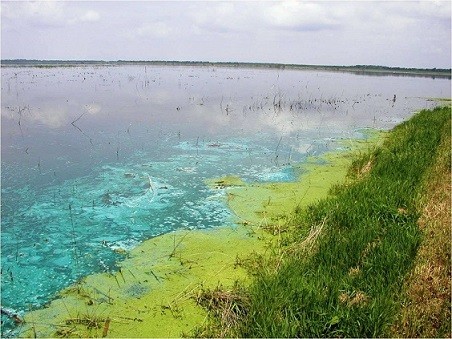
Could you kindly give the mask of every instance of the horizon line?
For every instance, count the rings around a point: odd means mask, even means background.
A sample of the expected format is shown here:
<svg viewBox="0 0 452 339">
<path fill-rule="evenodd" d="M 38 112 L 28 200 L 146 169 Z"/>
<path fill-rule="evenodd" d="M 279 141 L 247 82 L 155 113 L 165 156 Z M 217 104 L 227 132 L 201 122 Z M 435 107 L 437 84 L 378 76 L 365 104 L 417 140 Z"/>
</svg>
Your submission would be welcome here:
<svg viewBox="0 0 452 339">
<path fill-rule="evenodd" d="M 9 62 L 44 62 L 49 63 L 56 62 L 75 63 L 79 62 L 102 63 L 176 63 L 199 64 L 226 64 L 249 65 L 269 65 L 280 66 L 319 67 L 332 68 L 337 67 L 346 68 L 369 67 L 378 68 L 406 70 L 422 70 L 451 71 L 451 68 L 433 67 L 428 68 L 424 67 L 391 66 L 374 64 L 357 64 L 341 65 L 313 64 L 291 63 L 269 62 L 234 61 L 219 61 L 185 60 L 160 60 L 156 59 L 152 60 L 134 60 L 120 59 L 114 60 L 92 59 L 35 59 L 17 58 L 13 59 L 9 58 L 10 59 L 0 59 L 0 63 Z"/>
</svg>

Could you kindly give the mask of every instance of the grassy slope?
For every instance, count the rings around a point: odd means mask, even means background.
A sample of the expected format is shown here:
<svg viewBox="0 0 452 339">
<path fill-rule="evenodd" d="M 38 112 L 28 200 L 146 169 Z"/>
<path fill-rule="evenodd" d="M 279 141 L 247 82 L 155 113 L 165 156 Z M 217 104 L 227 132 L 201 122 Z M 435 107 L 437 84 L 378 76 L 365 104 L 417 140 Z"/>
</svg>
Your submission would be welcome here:
<svg viewBox="0 0 452 339">
<path fill-rule="evenodd" d="M 414 267 L 405 282 L 404 291 L 404 301 L 402 309 L 392 331 L 391 336 L 398 337 L 451 337 L 451 286 L 450 282 L 451 272 L 451 148 L 451 127 L 449 123 L 444 127 L 442 140 L 433 165 L 427 174 L 423 189 L 424 193 L 419 202 L 419 209 L 422 213 L 421 217 L 418 222 L 423 235 L 423 240 L 417 254 Z"/>
<path fill-rule="evenodd" d="M 397 331 L 397 326 L 392 326 L 401 309 L 400 291 L 409 289 L 412 283 L 406 282 L 406 277 L 413 266 L 423 234 L 417 224 L 422 212 L 421 203 L 425 197 L 425 182 L 432 179 L 432 169 L 436 159 L 448 158 L 450 149 L 438 153 L 439 146 L 445 144 L 444 138 L 450 131 L 450 107 L 420 112 L 411 119 L 395 128 L 382 147 L 358 159 L 351 168 L 350 175 L 354 180 L 335 188 L 332 196 L 305 210 L 297 212 L 293 229 L 285 239 L 285 247 L 278 250 L 272 262 L 263 263 L 256 273 L 256 279 L 251 288 L 227 300 L 227 312 L 222 312 L 221 332 L 215 332 L 215 326 L 197 334 L 251 337 L 325 337 L 342 336 L 367 337 L 385 336 L 405 333 L 403 329 Z M 445 315 L 451 304 L 446 293 L 441 309 Z M 218 295 L 206 295 L 206 300 L 219 302 Z M 438 236 L 449 242 L 448 231 Z M 406 322 L 407 316 L 399 315 L 399 322 Z M 450 251 L 445 256 L 449 261 L 444 264 L 450 267 Z M 225 323 L 224 313 L 234 322 Z M 451 331 L 446 327 L 443 332 Z M 229 316 L 235 312 L 236 317 Z"/>
</svg>

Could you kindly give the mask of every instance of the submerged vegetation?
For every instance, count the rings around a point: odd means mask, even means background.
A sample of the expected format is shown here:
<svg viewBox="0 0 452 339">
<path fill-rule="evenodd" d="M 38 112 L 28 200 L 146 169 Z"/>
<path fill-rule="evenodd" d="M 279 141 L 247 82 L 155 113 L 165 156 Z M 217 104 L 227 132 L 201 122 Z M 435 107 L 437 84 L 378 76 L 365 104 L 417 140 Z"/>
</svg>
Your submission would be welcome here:
<svg viewBox="0 0 452 339">
<path fill-rule="evenodd" d="M 211 322 L 196 331 L 195 336 L 282 337 L 335 337 L 428 336 L 433 337 L 450 336 L 450 122 L 451 116 L 450 107 L 423 111 L 395 128 L 382 146 L 356 160 L 350 169 L 348 182 L 332 189 L 331 196 L 304 210 L 297 210 L 281 244 L 270 259 L 259 258 L 250 270 L 255 279 L 249 288 L 238 287 L 231 291 L 206 291 L 198 302 L 211 312 Z"/>
</svg>

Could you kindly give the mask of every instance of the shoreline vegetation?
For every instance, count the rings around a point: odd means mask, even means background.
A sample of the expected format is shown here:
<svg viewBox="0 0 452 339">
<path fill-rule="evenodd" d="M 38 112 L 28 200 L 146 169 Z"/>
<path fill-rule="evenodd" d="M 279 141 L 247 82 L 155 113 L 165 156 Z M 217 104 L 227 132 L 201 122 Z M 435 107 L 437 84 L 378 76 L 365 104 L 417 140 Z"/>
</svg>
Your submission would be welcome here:
<svg viewBox="0 0 452 339">
<path fill-rule="evenodd" d="M 315 201 L 299 200 L 294 210 L 291 205 L 268 199 L 269 187 L 256 187 L 264 192 L 253 207 L 259 218 L 248 220 L 252 207 L 237 213 L 241 222 L 234 227 L 194 231 L 183 230 L 148 240 L 128 254 L 118 271 L 89 276 L 66 290 L 45 308 L 27 313 L 19 330 L 19 336 L 40 337 L 56 336 L 109 337 L 170 337 L 183 336 L 206 337 L 451 337 L 450 304 L 451 246 L 450 241 L 451 105 L 419 112 L 389 132 L 378 135 L 368 143 L 357 144 L 349 151 L 330 156 L 300 175 L 300 179 L 313 187 L 336 171 L 343 172 L 315 194 Z M 213 180 L 207 184 L 230 188 L 229 193 L 238 196 L 255 187 L 245 185 L 238 177 L 230 176 Z M 232 209 L 236 199 L 226 196 Z M 270 210 L 273 203 L 279 208 Z M 292 194 L 285 198 L 293 200 Z"/>
<path fill-rule="evenodd" d="M 132 65 L 165 66 L 185 66 L 208 67 L 248 68 L 269 69 L 278 69 L 318 71 L 343 72 L 361 75 L 390 76 L 402 76 L 421 77 L 442 78 L 451 79 L 451 69 L 429 68 L 412 68 L 394 67 L 371 65 L 358 65 L 348 66 L 289 64 L 273 63 L 230 62 L 187 61 L 163 61 L 159 60 L 151 61 L 131 61 L 121 60 L 113 61 L 91 60 L 38 60 L 16 59 L 1 60 L 1 67 L 70 67 L 93 66 L 115 66 Z"/>
</svg>

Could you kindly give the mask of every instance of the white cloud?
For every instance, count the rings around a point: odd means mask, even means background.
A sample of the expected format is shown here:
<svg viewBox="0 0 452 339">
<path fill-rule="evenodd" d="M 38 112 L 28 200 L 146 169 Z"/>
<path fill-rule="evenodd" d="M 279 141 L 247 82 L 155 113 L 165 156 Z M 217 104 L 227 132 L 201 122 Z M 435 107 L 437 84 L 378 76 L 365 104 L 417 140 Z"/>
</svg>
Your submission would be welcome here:
<svg viewBox="0 0 452 339">
<path fill-rule="evenodd" d="M 64 24 L 64 3 L 55 1 L 29 1 L 25 2 L 2 2 L 2 19 L 11 20 L 19 24 L 28 23 L 35 26 L 42 27 L 52 27 Z"/>
<path fill-rule="evenodd" d="M 151 23 L 146 23 L 140 26 L 136 31 L 137 35 L 141 37 L 148 37 L 163 38 L 167 37 L 171 34 L 173 33 L 173 29 L 165 22 L 153 22 Z"/>
<path fill-rule="evenodd" d="M 83 14 L 80 18 L 80 21 L 85 22 L 94 22 L 99 21 L 100 17 L 99 13 L 95 11 L 91 10 L 89 10 Z"/>
<path fill-rule="evenodd" d="M 322 2 L 316 3 L 310 2 L 284 1 L 273 4 L 264 9 L 263 13 L 266 21 L 275 28 L 291 29 L 301 31 L 316 31 L 326 29 L 331 29 L 339 26 L 339 21 L 332 9 L 333 5 Z"/>
<path fill-rule="evenodd" d="M 238 23 L 238 16 L 234 15 L 236 12 L 236 4 L 232 2 L 226 3 L 218 3 L 207 6 L 192 5 L 189 12 L 189 17 L 192 21 L 195 31 L 201 34 L 208 32 L 224 33 L 238 30 L 240 26 Z"/>
<path fill-rule="evenodd" d="M 423 1 L 414 2 L 413 6 L 399 6 L 398 10 L 403 13 L 414 16 L 417 18 L 425 18 L 450 19 L 451 11 L 451 1 L 431 1 L 425 0 Z"/>
<path fill-rule="evenodd" d="M 90 9 L 86 10 L 76 8 L 68 7 L 72 3 L 68 2 L 51 0 L 49 1 L 38 1 L 2 2 L 1 6 L 2 12 L 2 18 L 7 20 L 6 26 L 13 27 L 17 25 L 37 29 L 52 29 L 63 28 L 69 24 L 73 25 L 78 23 L 95 22 L 100 21 L 100 16 L 98 12 Z"/>
<path fill-rule="evenodd" d="M 64 4 L 62 2 L 52 1 L 28 1 L 26 2 L 22 2 L 22 7 L 25 13 L 25 15 L 44 18 L 53 18 L 53 19 L 62 17 L 63 13 L 63 8 Z"/>
<path fill-rule="evenodd" d="M 112 60 L 123 59 L 149 59 L 231 61 L 331 64 L 380 64 L 413 67 L 450 67 L 450 1 L 290 1 L 278 2 L 274 1 L 178 2 L 135 1 L 91 2 L 84 1 L 12 2 L 2 1 L 2 58 L 79 58 Z"/>
</svg>

